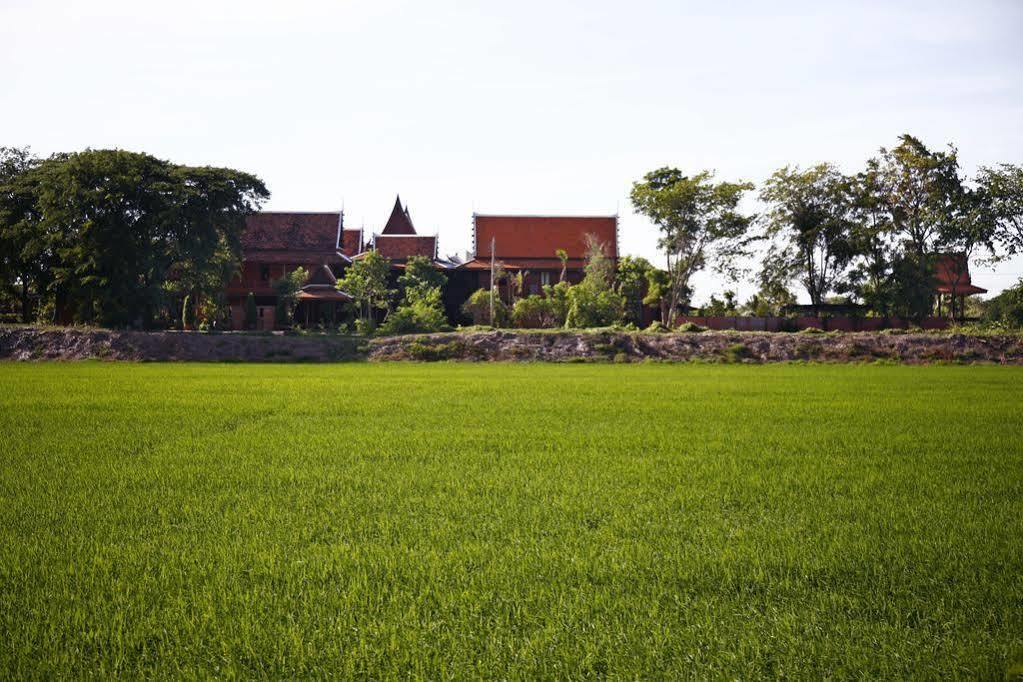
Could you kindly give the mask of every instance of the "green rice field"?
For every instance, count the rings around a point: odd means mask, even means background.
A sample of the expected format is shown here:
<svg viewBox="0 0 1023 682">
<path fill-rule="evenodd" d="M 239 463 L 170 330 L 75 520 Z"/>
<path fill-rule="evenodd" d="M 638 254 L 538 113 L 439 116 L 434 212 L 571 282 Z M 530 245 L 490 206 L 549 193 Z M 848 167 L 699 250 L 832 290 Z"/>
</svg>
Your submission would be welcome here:
<svg viewBox="0 0 1023 682">
<path fill-rule="evenodd" d="M 234 364 L 0 363 L 0 678 L 111 677 L 350 677 L 376 679 L 728 678 L 1003 679 L 1023 675 L 1023 368 L 989 366 L 404 364 L 256 365 Z"/>
</svg>

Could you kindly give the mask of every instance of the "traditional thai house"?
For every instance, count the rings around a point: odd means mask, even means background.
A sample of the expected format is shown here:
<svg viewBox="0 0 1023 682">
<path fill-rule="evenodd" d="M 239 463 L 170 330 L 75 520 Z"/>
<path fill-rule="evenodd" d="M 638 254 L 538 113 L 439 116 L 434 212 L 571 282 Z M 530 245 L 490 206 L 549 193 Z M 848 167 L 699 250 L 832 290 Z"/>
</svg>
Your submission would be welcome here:
<svg viewBox="0 0 1023 682">
<path fill-rule="evenodd" d="M 470 260 L 459 266 L 458 270 L 467 274 L 465 285 L 471 290 L 490 287 L 491 266 L 513 273 L 523 273 L 523 295 L 540 294 L 544 285 L 558 283 L 562 278 L 571 283 L 577 283 L 583 279 L 588 235 L 592 236 L 603 248 L 605 255 L 616 262 L 618 258 L 618 216 L 550 216 L 528 215 L 495 215 L 473 214 L 473 249 Z M 563 251 L 564 261 L 558 255 Z"/>
<path fill-rule="evenodd" d="M 941 317 L 946 316 L 956 319 L 963 319 L 965 315 L 965 300 L 968 295 L 987 293 L 986 289 L 973 285 L 971 279 L 967 255 L 962 253 L 938 255 L 934 262 L 935 298 L 936 316 Z"/>
<path fill-rule="evenodd" d="M 380 233 L 373 233 L 360 254 L 353 257 L 357 260 L 370 251 L 375 251 L 390 260 L 393 271 L 403 271 L 406 260 L 413 256 L 423 256 L 432 260 L 440 267 L 444 267 L 444 262 L 438 258 L 437 235 L 421 235 L 416 232 L 407 205 L 402 207 L 399 195 L 396 200 L 390 216 Z"/>
<path fill-rule="evenodd" d="M 254 295 L 256 307 L 256 329 L 267 330 L 275 329 L 275 310 L 279 300 L 272 284 L 302 266 L 310 274 L 300 294 L 296 319 L 304 323 L 332 322 L 340 317 L 340 305 L 351 299 L 336 289 L 336 278 L 361 250 L 363 232 L 344 228 L 344 212 L 261 212 L 249 216 L 242 239 L 242 270 L 228 283 L 227 294 L 233 329 L 245 329 L 246 303 L 249 292 Z"/>
</svg>

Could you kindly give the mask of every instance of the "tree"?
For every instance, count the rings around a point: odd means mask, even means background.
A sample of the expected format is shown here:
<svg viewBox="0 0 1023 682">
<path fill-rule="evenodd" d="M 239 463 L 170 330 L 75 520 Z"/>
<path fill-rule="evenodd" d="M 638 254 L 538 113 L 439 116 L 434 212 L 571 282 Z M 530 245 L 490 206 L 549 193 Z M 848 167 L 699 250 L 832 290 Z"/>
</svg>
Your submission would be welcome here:
<svg viewBox="0 0 1023 682">
<path fill-rule="evenodd" d="M 565 324 L 569 327 L 580 328 L 606 326 L 619 323 L 624 315 L 624 298 L 614 290 L 614 264 L 606 254 L 606 245 L 601 243 L 592 235 L 587 234 L 585 238 L 586 244 L 586 261 L 583 281 L 567 290 L 569 306 Z"/>
<path fill-rule="evenodd" d="M 824 163 L 805 170 L 786 166 L 773 174 L 760 193 L 760 198 L 770 207 L 765 215 L 765 238 L 771 241 L 764 263 L 768 272 L 761 278 L 783 288 L 790 281 L 798 281 L 808 294 L 813 305 L 821 306 L 828 294 L 839 289 L 846 270 L 856 255 L 854 232 L 856 197 L 854 181 L 840 173 L 834 166 Z"/>
<path fill-rule="evenodd" d="M 393 292 L 388 287 L 388 277 L 390 270 L 390 261 L 376 251 L 368 251 L 365 256 L 354 261 L 337 284 L 337 288 L 351 296 L 357 305 L 361 319 L 366 328 L 372 326 L 374 311 L 379 310 L 387 311 L 389 307 L 389 298 Z"/>
<path fill-rule="evenodd" d="M 1023 278 L 1013 286 L 1006 289 L 983 304 L 985 320 L 1003 325 L 1012 328 L 1023 329 Z"/>
<path fill-rule="evenodd" d="M 182 307 L 182 318 L 181 316 L 182 329 L 187 330 L 193 329 L 195 325 L 195 305 L 190 295 L 185 295 Z"/>
<path fill-rule="evenodd" d="M 668 310 L 671 298 L 671 281 L 667 271 L 653 268 L 646 273 L 647 285 L 647 293 L 642 301 L 644 305 L 655 306 L 659 308 L 662 321 L 668 319 Z M 683 294 L 683 299 L 688 300 L 691 296 L 691 292 L 687 289 Z"/>
<path fill-rule="evenodd" d="M 496 286 L 489 290 L 481 288 L 472 293 L 462 306 L 462 311 L 472 319 L 474 325 L 490 325 L 496 327 L 504 326 L 508 317 L 508 311 L 504 302 L 495 293 Z"/>
<path fill-rule="evenodd" d="M 412 256 L 407 259 L 403 273 L 398 278 L 399 287 L 402 294 L 402 299 L 407 303 L 422 299 L 430 291 L 436 289 L 439 295 L 447 281 L 446 276 L 436 268 L 432 260 L 424 256 Z"/>
<path fill-rule="evenodd" d="M 1002 245 L 1010 256 L 1023 253 L 1023 166 L 1007 164 L 1001 164 L 996 168 L 982 167 L 976 177 L 976 183 L 990 203 L 991 218 L 995 221 L 995 237 Z"/>
<path fill-rule="evenodd" d="M 76 321 L 113 326 L 150 326 L 159 310 L 170 320 L 179 312 L 169 310 L 169 292 L 198 295 L 222 290 L 240 260 L 240 237 L 246 218 L 269 194 L 257 177 L 229 169 L 181 167 L 148 155 L 117 150 L 88 150 L 79 153 L 54 155 L 43 161 L 31 163 L 0 191 L 0 230 L 3 234 L 4 252 L 16 247 L 24 272 L 15 278 L 34 289 L 48 307 Z"/>
<path fill-rule="evenodd" d="M 0 147 L 0 301 L 13 298 L 19 301 L 22 322 L 30 322 L 32 314 L 31 303 L 33 294 L 38 295 L 48 284 L 51 259 L 45 256 L 46 240 L 42 238 L 39 227 L 39 216 L 35 200 L 36 193 L 35 188 L 39 160 L 32 156 L 29 149 Z"/>
<path fill-rule="evenodd" d="M 740 257 L 749 255 L 752 239 L 748 234 L 753 217 L 742 214 L 737 207 L 745 192 L 755 187 L 749 182 L 713 182 L 714 174 L 708 171 L 685 177 L 678 169 L 665 167 L 646 174 L 642 182 L 633 183 L 631 198 L 634 208 L 653 222 L 660 231 L 659 248 L 665 253 L 669 284 L 669 298 L 664 325 L 673 326 L 679 305 L 687 302 L 684 297 L 689 290 L 689 282 L 693 274 L 708 266 L 733 278 L 738 275 L 737 262 Z"/>
<path fill-rule="evenodd" d="M 625 300 L 625 316 L 627 321 L 637 324 L 641 324 L 643 320 L 644 297 L 648 289 L 648 277 L 650 272 L 655 270 L 649 261 L 641 257 L 625 256 L 619 260 L 616 276 L 616 288 L 618 292 Z"/>
<path fill-rule="evenodd" d="M 287 273 L 282 277 L 273 281 L 271 285 L 277 297 L 277 302 L 275 310 L 275 326 L 284 327 L 289 324 L 294 311 L 294 307 L 298 301 L 298 297 L 308 277 L 307 271 L 300 266 L 290 273 Z"/>
<path fill-rule="evenodd" d="M 558 249 L 554 252 L 561 264 L 561 269 L 559 281 L 564 282 L 566 278 L 567 268 L 568 254 L 565 249 Z"/>
</svg>

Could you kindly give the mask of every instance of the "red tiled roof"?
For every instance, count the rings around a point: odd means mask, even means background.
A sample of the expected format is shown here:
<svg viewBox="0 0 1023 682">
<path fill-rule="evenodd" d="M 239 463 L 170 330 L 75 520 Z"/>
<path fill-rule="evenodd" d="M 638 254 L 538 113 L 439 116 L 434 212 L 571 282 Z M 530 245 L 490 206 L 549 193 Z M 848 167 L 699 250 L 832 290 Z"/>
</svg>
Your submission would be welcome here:
<svg viewBox="0 0 1023 682">
<path fill-rule="evenodd" d="M 952 293 L 965 295 L 988 292 L 987 290 L 973 285 L 971 279 L 968 262 L 965 254 L 958 253 L 954 254 L 940 254 L 935 261 L 935 269 L 936 291 L 943 293 Z"/>
<path fill-rule="evenodd" d="M 496 257 L 504 259 L 539 259 L 556 258 L 555 254 L 558 249 L 565 249 L 570 259 L 583 259 L 586 249 L 585 234 L 593 234 L 605 247 L 606 256 L 617 259 L 617 218 L 613 216 L 549 216 L 475 215 L 474 219 L 475 231 L 475 256 L 481 259 L 489 259 L 491 252 L 491 239 L 495 241 Z"/>
<path fill-rule="evenodd" d="M 341 251 L 350 257 L 362 251 L 361 237 L 362 239 L 362 230 L 356 229 L 342 229 L 342 236 Z"/>
<path fill-rule="evenodd" d="M 336 250 L 322 251 L 276 250 L 256 250 L 246 249 L 244 255 L 246 261 L 255 263 L 299 265 L 315 263 L 320 264 L 326 263 L 330 264 L 346 262 L 344 256 L 338 254 Z"/>
<path fill-rule="evenodd" d="M 374 239 L 374 245 L 377 252 L 381 255 L 392 260 L 404 260 L 413 255 L 425 256 L 433 260 L 436 256 L 436 236 L 406 235 L 376 235 Z"/>
<path fill-rule="evenodd" d="M 382 231 L 382 234 L 389 235 L 415 235 L 416 232 L 411 220 L 407 207 L 403 209 L 400 200 L 400 196 L 397 196 L 392 212 L 385 226 Z"/>
<path fill-rule="evenodd" d="M 560 271 L 562 265 L 560 259 L 507 259 L 497 258 L 496 263 L 508 270 L 545 270 Z M 491 266 L 489 257 L 470 260 L 458 267 L 469 270 L 489 270 Z M 581 259 L 567 259 L 566 270 L 582 270 L 585 265 L 585 261 Z"/>
<path fill-rule="evenodd" d="M 351 296 L 338 290 L 324 287 L 318 287 L 308 290 L 304 289 L 298 294 L 297 298 L 301 300 L 328 301 L 352 301 Z"/>
<path fill-rule="evenodd" d="M 342 225 L 342 215 L 337 212 L 310 213 L 262 212 L 250 215 L 247 219 L 245 232 L 242 237 L 242 246 L 245 251 L 261 250 L 277 250 L 333 252 L 338 250 L 339 229 Z"/>
</svg>

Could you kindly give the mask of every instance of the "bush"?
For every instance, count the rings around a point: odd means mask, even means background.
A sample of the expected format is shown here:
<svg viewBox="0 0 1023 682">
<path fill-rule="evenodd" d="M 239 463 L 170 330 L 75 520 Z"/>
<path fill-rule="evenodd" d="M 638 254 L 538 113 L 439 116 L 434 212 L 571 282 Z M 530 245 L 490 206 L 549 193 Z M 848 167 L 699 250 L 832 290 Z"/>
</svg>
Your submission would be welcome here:
<svg viewBox="0 0 1023 682">
<path fill-rule="evenodd" d="M 597 291 L 593 288 L 584 284 L 571 287 L 568 291 L 569 310 L 566 320 L 566 326 L 572 328 L 608 327 L 621 322 L 623 318 L 625 305 L 623 297 L 612 290 Z"/>
<path fill-rule="evenodd" d="M 497 327 L 506 326 L 508 319 L 508 310 L 495 291 L 493 298 L 494 315 L 495 320 L 490 320 L 491 291 L 481 288 L 474 292 L 462 306 L 462 312 L 471 317 L 474 325 L 491 325 Z"/>
<path fill-rule="evenodd" d="M 372 318 L 360 318 L 355 319 L 355 332 L 360 335 L 367 336 L 372 334 L 376 331 L 377 325 L 376 321 Z M 296 325 L 295 330 L 301 330 L 301 325 Z"/>
<path fill-rule="evenodd" d="M 643 331 L 649 333 L 666 333 L 670 332 L 670 329 L 657 320 L 655 320 Z"/>
<path fill-rule="evenodd" d="M 442 309 L 421 301 L 413 304 L 399 307 L 390 314 L 378 330 L 382 334 L 426 333 L 440 331 L 448 325 Z"/>
<path fill-rule="evenodd" d="M 824 330 L 818 327 L 811 326 L 803 329 L 798 333 L 807 334 L 822 334 L 826 333 Z"/>
<path fill-rule="evenodd" d="M 693 333 L 699 333 L 707 331 L 707 328 L 696 324 L 691 322 L 686 322 L 678 327 L 678 331 L 682 332 Z"/>
<path fill-rule="evenodd" d="M 557 302 L 551 298 L 544 296 L 533 295 L 517 300 L 513 308 L 511 317 L 516 326 L 523 328 L 552 328 L 560 326 L 563 321 L 558 319 Z"/>
</svg>

